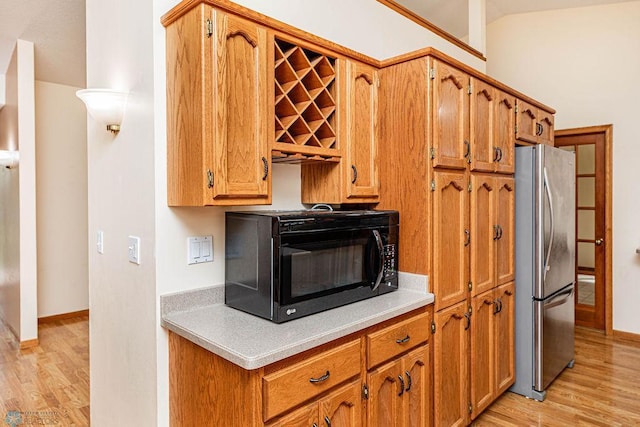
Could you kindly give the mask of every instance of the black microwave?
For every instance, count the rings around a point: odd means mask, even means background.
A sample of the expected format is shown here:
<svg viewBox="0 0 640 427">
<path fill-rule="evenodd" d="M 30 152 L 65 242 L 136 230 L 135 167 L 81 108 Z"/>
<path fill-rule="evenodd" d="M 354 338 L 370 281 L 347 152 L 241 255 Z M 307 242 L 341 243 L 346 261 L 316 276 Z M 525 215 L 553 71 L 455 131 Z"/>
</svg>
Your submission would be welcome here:
<svg viewBox="0 0 640 427">
<path fill-rule="evenodd" d="M 396 290 L 398 286 L 397 265 L 399 215 L 397 211 L 310 211 L 273 211 L 227 212 L 225 244 L 225 301 L 228 306 L 280 323 Z"/>
</svg>

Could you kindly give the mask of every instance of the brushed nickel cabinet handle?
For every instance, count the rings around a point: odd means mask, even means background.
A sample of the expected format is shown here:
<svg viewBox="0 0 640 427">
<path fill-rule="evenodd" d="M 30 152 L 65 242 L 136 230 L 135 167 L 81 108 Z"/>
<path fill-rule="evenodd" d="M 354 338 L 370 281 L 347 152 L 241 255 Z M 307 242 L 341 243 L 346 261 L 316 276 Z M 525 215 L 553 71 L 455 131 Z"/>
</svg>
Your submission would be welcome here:
<svg viewBox="0 0 640 427">
<path fill-rule="evenodd" d="M 410 340 L 410 336 L 407 334 L 404 338 L 400 339 L 396 339 L 396 343 L 398 344 L 402 344 L 406 343 Z"/>
<path fill-rule="evenodd" d="M 263 181 L 267 179 L 269 168 L 268 162 L 266 158 L 264 157 L 261 158 L 261 159 L 263 163 L 263 174 L 264 172 L 262 179 Z"/>
<path fill-rule="evenodd" d="M 355 165 L 351 165 L 352 171 L 352 178 L 351 183 L 354 184 L 355 184 L 356 181 L 358 176 L 357 170 Z"/>
<path fill-rule="evenodd" d="M 402 396 L 405 390 L 405 385 L 404 380 L 402 376 L 403 375 L 398 375 L 398 378 L 400 382 L 400 391 L 398 394 L 398 396 Z"/>
<path fill-rule="evenodd" d="M 327 370 L 325 374 L 317 378 L 313 378 L 313 377 L 309 379 L 309 382 L 314 384 L 323 382 L 329 379 L 330 375 L 330 372 Z"/>
<path fill-rule="evenodd" d="M 412 384 L 412 378 L 409 372 L 410 371 L 405 371 L 405 374 L 407 378 L 407 383 L 408 381 L 407 387 L 405 391 L 408 392 L 411 390 Z"/>
<path fill-rule="evenodd" d="M 325 416 L 324 419 L 325 422 L 327 427 L 331 427 L 331 422 L 329 418 L 327 417 L 329 416 Z"/>
</svg>

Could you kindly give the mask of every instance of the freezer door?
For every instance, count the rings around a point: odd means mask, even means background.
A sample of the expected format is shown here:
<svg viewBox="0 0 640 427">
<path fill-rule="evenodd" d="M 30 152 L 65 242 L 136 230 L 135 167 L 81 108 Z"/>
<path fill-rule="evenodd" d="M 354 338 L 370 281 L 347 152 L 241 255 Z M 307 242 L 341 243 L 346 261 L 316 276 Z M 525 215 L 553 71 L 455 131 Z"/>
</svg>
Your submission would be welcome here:
<svg viewBox="0 0 640 427">
<path fill-rule="evenodd" d="M 543 391 L 562 371 L 574 358 L 574 285 L 572 284 L 542 301 L 534 300 L 534 364 L 534 390 Z"/>
<path fill-rule="evenodd" d="M 542 238 L 543 244 L 539 249 L 539 260 L 542 265 L 542 272 L 538 288 L 534 293 L 534 297 L 542 299 L 556 292 L 571 283 L 575 281 L 575 153 L 548 146 L 540 145 L 538 149 L 538 181 L 539 189 L 538 224 L 542 223 Z"/>
</svg>

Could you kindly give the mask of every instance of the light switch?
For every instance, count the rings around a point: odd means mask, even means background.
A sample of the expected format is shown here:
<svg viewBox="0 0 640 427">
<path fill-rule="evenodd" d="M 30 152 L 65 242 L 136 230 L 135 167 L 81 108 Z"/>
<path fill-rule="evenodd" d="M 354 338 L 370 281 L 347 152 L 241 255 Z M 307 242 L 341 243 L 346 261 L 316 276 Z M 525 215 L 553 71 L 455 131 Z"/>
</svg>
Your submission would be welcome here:
<svg viewBox="0 0 640 427">
<path fill-rule="evenodd" d="M 135 236 L 128 236 L 128 258 L 129 262 L 140 265 L 140 238 Z"/>
<path fill-rule="evenodd" d="M 199 236 L 197 237 L 189 237 L 187 240 L 188 255 L 187 264 L 196 264 L 206 262 L 213 262 L 213 236 Z"/>
<path fill-rule="evenodd" d="M 96 239 L 96 243 L 97 251 L 99 254 L 103 254 L 104 252 L 103 242 L 104 238 L 104 234 L 102 230 L 98 230 L 97 232 Z"/>
</svg>

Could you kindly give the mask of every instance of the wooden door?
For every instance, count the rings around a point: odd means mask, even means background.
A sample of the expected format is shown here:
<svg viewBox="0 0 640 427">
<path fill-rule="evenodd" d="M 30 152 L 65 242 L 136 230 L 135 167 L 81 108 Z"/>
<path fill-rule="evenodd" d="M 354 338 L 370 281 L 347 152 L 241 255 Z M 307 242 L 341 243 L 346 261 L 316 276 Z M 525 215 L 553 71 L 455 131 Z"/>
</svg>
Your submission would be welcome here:
<svg viewBox="0 0 640 427">
<path fill-rule="evenodd" d="M 436 332 L 433 337 L 434 347 L 434 425 L 439 427 L 466 426 L 469 422 L 469 353 L 469 330 L 471 321 L 466 300 L 453 306 L 438 312 L 434 315 Z"/>
<path fill-rule="evenodd" d="M 496 89 L 488 84 L 471 77 L 470 123 L 470 139 L 471 145 L 469 157 L 472 171 L 476 171 L 493 172 L 495 155 L 494 146 L 496 145 L 495 136 L 496 127 L 495 124 L 497 110 L 496 109 L 497 102 L 496 93 Z"/>
<path fill-rule="evenodd" d="M 495 177 L 495 192 L 496 200 L 495 207 L 496 211 L 495 222 L 496 227 L 495 246 L 496 277 L 495 281 L 495 285 L 500 285 L 514 280 L 515 276 L 515 180 L 511 177 Z"/>
<path fill-rule="evenodd" d="M 497 306 L 494 296 L 494 290 L 493 289 L 472 298 L 472 309 L 470 363 L 470 390 L 472 409 L 472 419 L 478 416 L 493 400 L 495 396 L 495 360 L 494 315 Z"/>
<path fill-rule="evenodd" d="M 369 427 L 378 426 L 400 427 L 402 424 L 402 401 L 399 396 L 402 389 L 400 380 L 398 377 L 402 371 L 402 364 L 401 360 L 395 360 L 371 371 L 367 375 L 367 382 L 369 386 L 369 399 L 367 405 L 367 423 Z"/>
<path fill-rule="evenodd" d="M 428 344 L 419 347 L 403 357 L 403 372 L 405 377 L 406 387 L 404 395 L 404 403 L 402 412 L 404 420 L 403 426 L 408 427 L 426 427 L 431 425 L 431 383 L 430 373 L 432 368 L 430 364 L 430 349 Z"/>
<path fill-rule="evenodd" d="M 213 136 L 213 143 L 211 163 L 213 163 L 211 193 L 213 199 L 236 197 L 265 197 L 269 196 L 271 158 L 267 140 L 267 119 L 273 116 L 267 113 L 267 72 L 268 42 L 266 29 L 234 16 L 214 11 L 215 37 L 210 38 L 213 44 L 212 65 L 210 72 L 213 76 L 212 93 L 212 105 L 208 105 L 208 112 L 211 116 L 212 129 L 207 132 Z"/>
<path fill-rule="evenodd" d="M 430 279 L 435 297 L 435 309 L 439 310 L 466 299 L 468 294 L 469 268 L 469 248 L 470 240 L 468 199 L 468 174 L 463 171 L 437 171 L 433 173 L 434 178 L 432 182 L 433 196 L 432 202 L 433 206 L 431 218 L 433 226 L 432 274 Z"/>
<path fill-rule="evenodd" d="M 267 424 L 267 427 L 307 427 L 315 425 L 320 427 L 318 409 L 318 405 L 316 402 L 298 409 L 277 421 Z"/>
<path fill-rule="evenodd" d="M 514 153 L 515 139 L 515 97 L 506 93 L 496 89 L 497 98 L 496 107 L 496 114 L 494 136 L 494 149 L 495 171 L 499 173 L 514 174 L 515 157 Z"/>
<path fill-rule="evenodd" d="M 377 152 L 378 130 L 377 126 L 378 106 L 378 77 L 376 68 L 354 61 L 347 61 L 347 73 L 348 77 L 347 88 L 347 111 L 346 118 L 348 130 L 346 135 L 347 147 L 346 171 L 347 197 L 351 198 L 379 196 L 379 189 L 377 166 Z"/>
<path fill-rule="evenodd" d="M 541 144 L 546 144 L 554 147 L 554 115 L 549 113 L 542 110 L 538 110 L 538 142 Z"/>
<path fill-rule="evenodd" d="M 515 355 L 514 338 L 514 318 L 515 312 L 514 308 L 515 288 L 514 281 L 498 287 L 495 291 L 495 296 L 498 306 L 494 317 L 495 369 L 495 386 L 496 396 L 500 395 L 510 387 L 515 382 L 515 364 L 514 359 Z"/>
<path fill-rule="evenodd" d="M 362 424 L 362 389 L 360 379 L 338 389 L 330 394 L 319 402 L 319 411 L 320 425 L 336 427 L 360 427 Z"/>
<path fill-rule="evenodd" d="M 611 126 L 595 127 L 557 131 L 555 137 L 555 146 L 576 152 L 576 325 L 610 331 L 612 327 L 611 322 L 611 239 L 612 233 L 611 210 Z"/>
<path fill-rule="evenodd" d="M 472 173 L 471 177 L 470 220 L 471 240 L 470 249 L 470 278 L 472 285 L 472 296 L 478 295 L 492 289 L 495 285 L 495 245 L 497 233 L 495 212 L 497 208 L 496 203 L 496 190 L 495 179 L 490 175 Z"/>
<path fill-rule="evenodd" d="M 516 102 L 517 107 L 516 118 L 516 139 L 533 144 L 538 143 L 538 133 L 539 129 L 538 124 L 538 109 L 530 104 L 518 99 Z"/>
<path fill-rule="evenodd" d="M 466 169 L 470 147 L 469 132 L 469 97 L 468 92 L 469 76 L 462 71 L 430 57 L 430 86 L 431 100 L 430 109 L 431 123 L 431 135 L 433 155 L 433 166 L 460 169 Z"/>
</svg>

